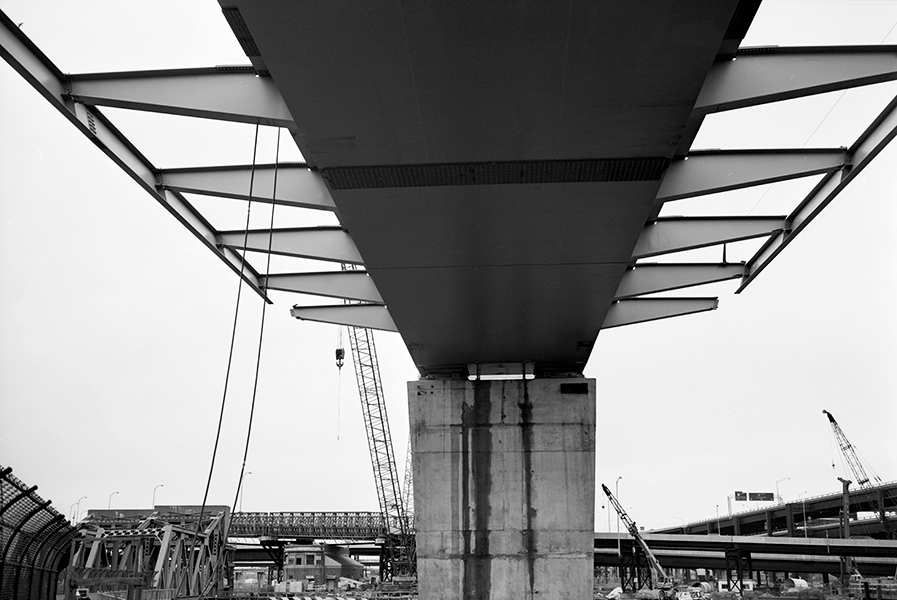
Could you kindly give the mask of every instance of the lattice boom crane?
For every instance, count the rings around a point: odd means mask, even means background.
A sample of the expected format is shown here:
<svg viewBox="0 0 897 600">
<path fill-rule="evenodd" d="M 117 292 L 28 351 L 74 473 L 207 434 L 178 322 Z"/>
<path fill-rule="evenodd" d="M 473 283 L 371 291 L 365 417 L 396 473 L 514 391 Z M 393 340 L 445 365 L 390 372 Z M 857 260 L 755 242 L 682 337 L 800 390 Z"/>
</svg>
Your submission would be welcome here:
<svg viewBox="0 0 897 600">
<path fill-rule="evenodd" d="M 406 511 L 390 431 L 375 344 L 372 329 L 348 326 L 348 330 L 370 453 L 381 512 L 385 520 L 387 534 L 381 559 L 381 580 L 386 581 L 392 580 L 413 579 L 416 574 L 415 540 Z M 356 265 L 343 264 L 343 270 L 356 270 Z M 339 348 L 336 358 L 339 366 L 341 358 Z"/>
<path fill-rule="evenodd" d="M 873 486 L 855 449 L 831 413 L 824 409 L 823 413 L 827 416 L 841 451 L 858 485 L 865 490 L 870 490 Z M 897 531 L 879 502 L 877 497 L 874 493 L 869 495 L 870 501 L 877 516 L 881 522 L 889 538 L 897 540 Z M 881 479 L 875 475 L 875 483 L 881 483 Z"/>
</svg>

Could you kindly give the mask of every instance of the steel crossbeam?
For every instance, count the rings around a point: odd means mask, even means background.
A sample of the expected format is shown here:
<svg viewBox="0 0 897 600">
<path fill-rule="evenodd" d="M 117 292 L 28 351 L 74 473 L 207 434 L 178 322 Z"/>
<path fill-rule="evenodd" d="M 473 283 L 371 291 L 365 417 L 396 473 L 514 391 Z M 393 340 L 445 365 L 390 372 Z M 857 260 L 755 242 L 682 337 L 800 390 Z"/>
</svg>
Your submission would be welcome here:
<svg viewBox="0 0 897 600">
<path fill-rule="evenodd" d="M 617 300 L 611 305 L 601 329 L 607 329 L 627 325 L 652 321 L 679 316 L 714 310 L 718 307 L 718 298 L 634 298 Z"/>
<path fill-rule="evenodd" d="M 339 227 L 315 227 L 311 228 L 295 228 L 268 230 L 230 231 L 219 232 L 217 239 L 221 246 L 233 249 L 241 249 L 245 246 L 248 251 L 259 252 L 268 252 L 270 239 L 270 250 L 273 254 L 345 263 L 360 264 L 362 259 L 351 238 L 346 231 Z"/>
<path fill-rule="evenodd" d="M 67 77 L 67 91 L 76 102 L 96 106 L 103 106 L 236 122 L 284 127 L 291 130 L 296 129 L 293 120 L 276 86 L 270 77 L 258 77 L 253 66 L 229 66 L 211 68 L 76 74 Z"/>
<path fill-rule="evenodd" d="M 277 165 L 247 165 L 216 167 L 165 169 L 158 172 L 161 185 L 166 189 L 215 197 L 245 200 L 252 189 L 252 200 L 288 206 L 333 211 L 335 207 L 329 192 L 321 176 L 303 163 L 281 163 Z M 276 198 L 274 194 L 275 172 L 276 176 Z"/>
<path fill-rule="evenodd" d="M 674 160 L 667 169 L 657 196 L 657 203 L 733 190 L 836 171 L 848 164 L 846 148 L 832 149 L 692 151 L 682 160 Z"/>
<path fill-rule="evenodd" d="M 716 63 L 709 72 L 695 105 L 694 113 L 705 114 L 763 104 L 888 81 L 897 80 L 897 46 L 833 46 L 829 47 L 772 47 L 739 49 L 733 60 Z"/>
<path fill-rule="evenodd" d="M 386 307 L 381 304 L 347 304 L 345 305 L 313 306 L 294 306 L 290 311 L 292 316 L 301 320 L 305 320 L 395 332 L 398 330 Z"/>
<path fill-rule="evenodd" d="M 267 289 L 271 289 L 357 301 L 382 304 L 383 301 L 371 277 L 364 271 L 353 271 L 318 272 L 310 273 L 289 273 L 261 276 L 262 283 Z"/>
<path fill-rule="evenodd" d="M 645 227 L 633 251 L 632 258 L 637 259 L 738 241 L 766 236 L 790 228 L 784 216 L 745 217 L 736 217 L 668 217 L 660 218 Z"/>
<path fill-rule="evenodd" d="M 744 272 L 744 263 L 640 263 L 626 271 L 615 295 L 616 300 L 712 283 L 742 277 Z"/>
</svg>

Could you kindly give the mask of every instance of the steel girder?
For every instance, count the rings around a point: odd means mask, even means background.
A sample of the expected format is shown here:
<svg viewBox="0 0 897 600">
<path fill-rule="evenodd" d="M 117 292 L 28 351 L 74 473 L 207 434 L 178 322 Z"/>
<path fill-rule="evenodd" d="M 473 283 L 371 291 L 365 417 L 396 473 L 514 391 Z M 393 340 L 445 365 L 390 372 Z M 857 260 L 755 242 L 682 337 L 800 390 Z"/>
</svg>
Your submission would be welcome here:
<svg viewBox="0 0 897 600">
<path fill-rule="evenodd" d="M 281 163 L 277 165 L 241 165 L 237 166 L 169 169 L 160 170 L 159 177 L 162 187 L 166 189 L 215 197 L 246 200 L 251 186 L 253 201 L 266 202 L 287 206 L 333 211 L 335 208 L 330 194 L 319 173 L 311 170 L 303 163 Z M 276 197 L 274 191 L 276 174 Z"/>
<path fill-rule="evenodd" d="M 294 306 L 290 311 L 292 316 L 298 319 L 387 331 L 399 332 L 386 307 L 381 304 L 347 304 L 345 305 L 310 306 Z"/>
<path fill-rule="evenodd" d="M 267 230 L 233 231 L 220 232 L 216 238 L 221 246 L 236 250 L 245 247 L 247 251 L 270 253 L 280 255 L 344 263 L 361 264 L 362 259 L 351 238 L 346 231 L 338 227 L 318 227 L 314 228 L 298 228 Z"/>
<path fill-rule="evenodd" d="M 714 310 L 718 307 L 718 298 L 667 298 L 633 298 L 617 300 L 611 305 L 601 329 L 607 329 L 627 325 L 652 321 L 679 316 Z"/>
<path fill-rule="evenodd" d="M 218 232 L 181 194 L 188 193 L 246 200 L 249 196 L 249 177 L 254 177 L 252 199 L 291 207 L 336 211 L 325 183 L 314 167 L 295 163 L 278 165 L 278 185 L 274 195 L 274 165 L 219 167 L 161 170 L 152 165 L 96 107 L 103 106 L 288 128 L 301 151 L 304 147 L 288 109 L 257 55 L 249 55 L 256 66 L 64 75 L 3 13 L 0 19 L 0 54 L 46 99 L 260 295 L 267 299 L 266 288 L 365 302 L 370 304 L 296 307 L 291 311 L 295 317 L 395 331 L 395 326 L 372 281 L 347 274 L 276 273 L 264 279 L 241 255 L 244 238 L 248 252 L 268 252 L 268 230 Z M 633 251 L 631 262 L 604 324 L 606 328 L 716 308 L 716 298 L 642 298 L 647 294 L 741 277 L 740 293 L 847 184 L 894 138 L 897 131 L 894 100 L 850 148 L 829 149 L 692 151 L 685 147 L 666 169 L 652 215 Z M 731 60 L 718 61 L 710 68 L 682 139 L 692 140 L 706 114 L 897 80 L 897 46 L 845 46 L 740 48 Z M 656 218 L 665 202 L 821 174 L 823 178 L 788 217 L 726 217 Z M 271 252 L 325 261 L 364 264 L 348 232 L 337 227 L 273 230 Z M 764 236 L 768 240 L 746 265 L 669 264 L 649 266 L 637 262 L 645 257 Z"/>
<path fill-rule="evenodd" d="M 376 303 L 382 304 L 383 301 L 372 279 L 366 271 L 350 271 L 319 272 L 311 273 L 286 273 L 260 277 L 265 288 L 321 296 L 361 302 Z"/>
<path fill-rule="evenodd" d="M 640 263 L 626 271 L 614 298 L 622 299 L 712 283 L 742 277 L 744 272 L 744 263 Z"/>
<path fill-rule="evenodd" d="M 633 251 L 633 258 L 637 259 L 766 236 L 785 230 L 788 226 L 785 217 L 668 217 L 661 218 L 645 227 Z"/>
<path fill-rule="evenodd" d="M 888 81 L 897 80 L 897 46 L 774 47 L 740 48 L 732 60 L 715 63 L 709 72 L 694 109 L 697 114 L 706 114 L 802 97 Z"/>
<path fill-rule="evenodd" d="M 788 217 L 789 228 L 773 235 L 759 252 L 749 260 L 746 269 L 746 275 L 736 293 L 740 293 L 818 214 L 860 173 L 867 167 L 870 163 L 897 135 L 897 97 L 895 97 L 848 150 L 852 159 L 851 166 L 839 172 L 833 172 L 823 178 Z"/>
<path fill-rule="evenodd" d="M 242 259 L 234 251 L 220 249 L 215 245 L 216 231 L 201 214 L 197 211 L 177 192 L 158 189 L 156 175 L 158 171 L 133 145 L 124 135 L 107 120 L 97 108 L 75 102 L 70 93 L 67 78 L 19 29 L 4 13 L 0 13 L 0 55 L 55 108 L 185 227 L 238 274 L 258 293 L 267 299 L 265 294 L 258 285 L 257 274 L 250 268 L 241 268 Z"/>
<path fill-rule="evenodd" d="M 252 66 L 236 66 L 194 69 L 78 74 L 68 76 L 66 83 L 68 93 L 75 102 L 95 106 L 104 106 L 237 122 L 275 126 L 295 129 L 292 118 L 280 94 L 270 77 L 259 77 Z"/>
<path fill-rule="evenodd" d="M 836 171 L 844 167 L 848 162 L 846 148 L 830 149 L 699 151 L 691 152 L 681 160 L 674 160 L 668 168 L 657 196 L 658 203 L 710 194 Z"/>
</svg>

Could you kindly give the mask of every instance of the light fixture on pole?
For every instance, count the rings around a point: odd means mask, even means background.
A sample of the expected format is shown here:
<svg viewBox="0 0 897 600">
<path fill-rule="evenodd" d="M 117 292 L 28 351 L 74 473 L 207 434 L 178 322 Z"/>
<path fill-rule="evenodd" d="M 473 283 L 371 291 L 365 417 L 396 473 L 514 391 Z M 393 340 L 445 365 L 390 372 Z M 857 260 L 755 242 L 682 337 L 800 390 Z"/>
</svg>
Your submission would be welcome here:
<svg viewBox="0 0 897 600">
<path fill-rule="evenodd" d="M 807 491 L 804 491 L 799 494 L 799 499 L 801 499 L 802 505 L 802 515 L 803 521 L 804 535 L 805 539 L 809 536 L 807 531 L 808 527 L 807 521 L 805 501 L 804 495 L 807 494 Z"/>
<path fill-rule="evenodd" d="M 682 526 L 683 533 L 685 533 L 685 520 L 682 518 L 674 515 L 673 518 L 675 518 L 681 522 Z"/>
<path fill-rule="evenodd" d="M 119 494 L 119 491 L 115 491 L 109 495 L 107 506 L 107 510 L 110 509 L 111 509 L 111 500 L 113 495 Z"/>
<path fill-rule="evenodd" d="M 240 482 L 239 499 L 240 497 L 239 504 L 239 511 L 243 513 L 242 509 L 243 497 L 245 489 L 245 481 L 248 476 L 252 474 L 252 472 L 246 472 Z"/>
<path fill-rule="evenodd" d="M 151 508 L 154 509 L 155 507 L 155 502 L 156 490 L 160 487 L 164 487 L 164 484 L 159 484 L 154 487 L 153 494 L 152 504 Z"/>
<path fill-rule="evenodd" d="M 719 504 L 716 505 L 716 510 L 717 530 L 717 534 L 721 536 L 720 525 L 719 508 Z"/>
<path fill-rule="evenodd" d="M 776 481 L 776 497 L 778 501 L 778 504 L 783 504 L 782 498 L 780 494 L 779 493 L 779 483 L 783 482 L 784 481 L 790 480 L 790 477 L 787 477 Z"/>
<path fill-rule="evenodd" d="M 76 506 L 75 518 L 75 522 L 78 522 L 80 515 L 80 506 L 81 500 L 88 498 L 86 497 L 88 496 L 83 496 L 77 501 Z"/>
<path fill-rule="evenodd" d="M 617 534 L 617 550 L 618 556 L 621 556 L 620 524 L 620 517 L 618 513 L 616 522 Z M 622 476 L 618 476 L 616 480 L 615 485 L 615 496 L 618 503 L 620 502 L 619 491 L 619 482 L 622 478 Z M 622 506 L 622 504 L 619 505 Z"/>
</svg>

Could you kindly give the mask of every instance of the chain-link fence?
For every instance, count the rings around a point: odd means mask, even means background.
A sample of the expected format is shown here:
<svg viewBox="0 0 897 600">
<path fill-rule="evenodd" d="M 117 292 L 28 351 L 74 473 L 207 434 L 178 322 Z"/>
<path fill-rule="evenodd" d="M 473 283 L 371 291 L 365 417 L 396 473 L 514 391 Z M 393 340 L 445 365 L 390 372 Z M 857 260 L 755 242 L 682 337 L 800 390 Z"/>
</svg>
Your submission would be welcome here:
<svg viewBox="0 0 897 600">
<path fill-rule="evenodd" d="M 76 534 L 76 529 L 45 500 L 35 493 L 37 486 L 28 486 L 12 474 L 12 468 L 0 466 L 0 600 L 47 600 L 55 598 L 58 575 L 68 554 L 69 542 Z"/>
</svg>

